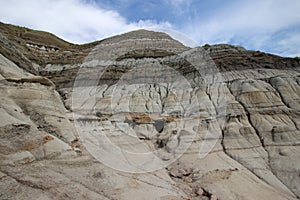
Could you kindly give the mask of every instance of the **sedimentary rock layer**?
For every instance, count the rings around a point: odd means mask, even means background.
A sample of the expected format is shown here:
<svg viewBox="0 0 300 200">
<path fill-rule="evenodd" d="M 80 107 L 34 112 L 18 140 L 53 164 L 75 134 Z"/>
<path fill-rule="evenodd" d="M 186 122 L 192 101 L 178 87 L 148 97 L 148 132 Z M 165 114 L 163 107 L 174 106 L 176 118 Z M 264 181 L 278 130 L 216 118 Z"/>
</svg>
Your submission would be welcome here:
<svg viewBox="0 0 300 200">
<path fill-rule="evenodd" d="M 218 45 L 192 48 L 186 47 L 166 34 L 143 30 L 128 33 L 83 46 L 75 47 L 56 38 L 55 42 L 48 43 L 43 38 L 51 36 L 39 32 L 37 37 L 35 32 L 1 24 L 1 43 L 0 68 L 1 111 L 0 118 L 0 180 L 0 199 L 87 199 L 250 199 L 296 199 L 300 197 L 299 159 L 300 147 L 300 78 L 300 64 L 298 59 L 284 58 L 229 45 Z M 65 57 L 67 50 L 70 57 Z M 14 34 L 10 30 L 17 30 Z"/>
</svg>

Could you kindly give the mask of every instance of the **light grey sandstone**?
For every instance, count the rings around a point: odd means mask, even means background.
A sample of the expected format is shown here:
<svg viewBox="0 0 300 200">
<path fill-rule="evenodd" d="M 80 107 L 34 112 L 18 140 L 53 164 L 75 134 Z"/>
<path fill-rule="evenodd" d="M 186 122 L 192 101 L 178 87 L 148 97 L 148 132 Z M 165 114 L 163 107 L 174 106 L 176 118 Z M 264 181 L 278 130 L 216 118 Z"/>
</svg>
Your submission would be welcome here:
<svg viewBox="0 0 300 200">
<path fill-rule="evenodd" d="M 77 69 L 80 64 L 70 65 L 48 65 L 40 70 L 44 77 L 27 72 L 0 54 L 0 180 L 0 199 L 163 199 L 217 199 L 221 200 L 284 199 L 296 199 L 300 197 L 300 119 L 299 115 L 300 109 L 299 61 L 295 66 L 284 66 L 277 63 L 277 56 L 270 61 L 270 55 L 262 55 L 262 61 L 255 60 L 257 52 L 249 52 L 243 48 L 226 45 L 214 45 L 205 50 L 199 47 L 191 49 L 182 45 L 165 34 L 141 30 L 103 40 L 86 57 L 78 75 L 71 70 Z M 148 166 L 164 166 L 148 173 L 129 173 L 117 170 L 96 159 L 97 146 L 107 140 L 123 151 L 138 154 L 156 152 L 156 156 Z M 130 165 L 143 167 L 144 157 L 132 157 L 136 163 L 117 157 L 109 158 L 122 168 L 122 162 Z M 111 148 L 102 152 L 112 152 Z M 171 164 L 167 162 L 177 157 Z"/>
</svg>

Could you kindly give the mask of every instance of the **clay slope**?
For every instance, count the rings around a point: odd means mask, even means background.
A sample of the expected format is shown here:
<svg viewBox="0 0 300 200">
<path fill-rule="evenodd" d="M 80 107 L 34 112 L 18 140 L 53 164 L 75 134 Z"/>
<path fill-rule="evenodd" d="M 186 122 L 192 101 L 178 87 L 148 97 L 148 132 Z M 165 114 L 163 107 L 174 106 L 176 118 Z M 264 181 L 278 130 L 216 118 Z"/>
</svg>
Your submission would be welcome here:
<svg viewBox="0 0 300 200">
<path fill-rule="evenodd" d="M 299 155 L 300 151 L 300 64 L 298 59 L 286 58 L 229 45 L 218 45 L 193 48 L 186 47 L 166 34 L 144 30 L 135 31 L 82 46 L 68 43 L 51 34 L 0 23 L 0 88 L 1 92 L 0 133 L 0 199 L 76 199 L 264 199 L 299 199 L 300 195 Z"/>
</svg>

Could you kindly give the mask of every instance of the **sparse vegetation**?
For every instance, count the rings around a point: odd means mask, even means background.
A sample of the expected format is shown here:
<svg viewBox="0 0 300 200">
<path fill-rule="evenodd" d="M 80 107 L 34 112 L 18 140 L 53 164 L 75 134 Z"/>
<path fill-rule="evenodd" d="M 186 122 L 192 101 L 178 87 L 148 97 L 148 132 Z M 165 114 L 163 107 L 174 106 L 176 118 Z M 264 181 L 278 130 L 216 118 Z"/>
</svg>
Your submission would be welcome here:
<svg viewBox="0 0 300 200">
<path fill-rule="evenodd" d="M 206 50 L 210 48 L 210 45 L 208 44 L 203 45 L 205 46 L 201 46 Z"/>
<path fill-rule="evenodd" d="M 64 40 L 59 38 L 53 34 L 47 32 L 34 30 L 24 27 L 17 26 L 6 24 L 0 22 L 0 33 L 5 37 L 1 37 L 0 41 L 3 45 L 1 43 L 0 53 L 11 60 L 12 60 L 24 69 L 33 73 L 34 71 L 31 64 L 28 60 L 39 65 L 43 68 L 48 64 L 76 64 L 82 62 L 85 57 L 90 51 L 90 50 L 100 42 L 95 42 L 82 45 L 74 44 L 68 42 Z M 18 52 L 13 51 L 16 48 Z M 8 41 L 4 41 L 6 37 Z"/>
</svg>

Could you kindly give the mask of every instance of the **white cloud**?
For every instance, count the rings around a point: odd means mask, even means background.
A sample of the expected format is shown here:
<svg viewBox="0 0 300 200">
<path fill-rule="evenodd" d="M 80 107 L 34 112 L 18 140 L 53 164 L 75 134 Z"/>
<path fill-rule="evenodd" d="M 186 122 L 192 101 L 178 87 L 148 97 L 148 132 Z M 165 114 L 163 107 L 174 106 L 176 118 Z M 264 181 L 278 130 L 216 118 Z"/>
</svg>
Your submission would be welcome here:
<svg viewBox="0 0 300 200">
<path fill-rule="evenodd" d="M 181 4 L 186 4 L 187 5 L 191 3 L 191 0 L 164 0 L 165 2 L 172 5 L 176 7 L 183 5 Z"/>
<path fill-rule="evenodd" d="M 265 49 L 272 43 L 282 43 L 283 38 L 277 38 L 277 41 L 272 41 L 272 36 L 277 32 L 292 27 L 296 27 L 300 28 L 300 0 L 294 0 L 286 1 L 284 0 L 254 0 L 250 1 L 233 1 L 236 2 L 223 7 L 225 9 L 216 9 L 216 13 L 212 8 L 210 16 L 202 16 L 204 18 L 194 19 L 193 22 L 182 27 L 181 31 L 185 33 L 191 33 L 190 36 L 201 44 L 208 43 L 229 43 L 236 42 L 251 48 L 258 49 Z M 295 33 L 292 37 L 297 37 L 300 33 Z M 300 51 L 300 46 L 298 46 L 298 51 Z"/>
<path fill-rule="evenodd" d="M 121 16 L 118 12 L 111 10 L 106 10 L 99 7 L 94 3 L 90 1 L 70 0 L 63 1 L 57 0 L 30 0 L 26 1 L 12 0 L 9 1 L 1 0 L 0 14 L 1 20 L 5 22 L 28 27 L 35 29 L 49 31 L 68 41 L 79 43 L 89 42 L 110 36 L 116 34 L 140 28 L 154 28 L 167 27 L 171 28 L 171 23 L 165 22 L 157 23 L 149 20 L 132 23 L 127 22 L 125 18 Z"/>
<path fill-rule="evenodd" d="M 283 55 L 291 57 L 300 57 L 300 31 L 298 32 L 287 33 L 276 45 L 270 47 L 273 47 L 271 48 L 271 52 L 278 53 L 281 55 Z M 272 43 L 272 41 L 269 42 Z"/>
</svg>

